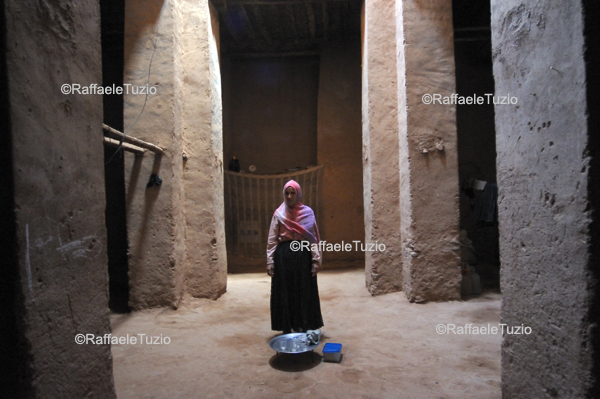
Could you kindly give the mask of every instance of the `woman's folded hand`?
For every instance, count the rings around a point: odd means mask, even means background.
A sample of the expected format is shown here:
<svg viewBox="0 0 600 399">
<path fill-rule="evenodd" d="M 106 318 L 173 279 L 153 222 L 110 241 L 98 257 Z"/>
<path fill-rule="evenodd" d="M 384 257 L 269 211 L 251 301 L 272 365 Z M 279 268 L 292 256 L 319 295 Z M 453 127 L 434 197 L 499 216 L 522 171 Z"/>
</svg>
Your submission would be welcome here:
<svg viewBox="0 0 600 399">
<path fill-rule="evenodd" d="M 321 269 L 319 265 L 315 263 L 313 263 L 311 273 L 312 271 L 312 276 L 316 276 L 316 275 Z"/>
</svg>

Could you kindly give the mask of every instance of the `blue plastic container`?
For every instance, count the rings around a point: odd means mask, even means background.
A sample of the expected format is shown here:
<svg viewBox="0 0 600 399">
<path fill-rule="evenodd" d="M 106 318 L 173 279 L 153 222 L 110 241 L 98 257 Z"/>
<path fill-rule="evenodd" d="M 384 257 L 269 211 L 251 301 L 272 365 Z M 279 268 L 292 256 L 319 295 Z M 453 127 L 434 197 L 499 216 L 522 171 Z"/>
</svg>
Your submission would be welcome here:
<svg viewBox="0 0 600 399">
<path fill-rule="evenodd" d="M 342 344 L 338 343 L 326 343 L 323 348 L 322 353 L 323 351 L 324 361 L 333 362 L 340 362 L 341 358 L 341 356 Z"/>
</svg>

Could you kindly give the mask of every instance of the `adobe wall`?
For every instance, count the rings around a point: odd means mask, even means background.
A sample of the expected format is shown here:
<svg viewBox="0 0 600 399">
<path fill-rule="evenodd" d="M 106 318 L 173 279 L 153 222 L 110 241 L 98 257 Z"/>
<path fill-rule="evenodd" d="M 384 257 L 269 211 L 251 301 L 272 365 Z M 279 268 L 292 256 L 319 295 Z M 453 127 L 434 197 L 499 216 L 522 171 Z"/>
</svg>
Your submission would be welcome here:
<svg viewBox="0 0 600 399">
<path fill-rule="evenodd" d="M 218 16 L 208 1 L 183 1 L 178 1 L 178 12 L 175 17 L 176 24 L 175 47 L 176 84 L 175 88 L 176 106 L 175 111 L 177 135 L 183 137 L 183 188 L 185 223 L 185 290 L 193 296 L 216 299 L 225 292 L 227 283 L 227 261 L 225 244 L 223 175 L 222 104 L 218 47 Z"/>
<path fill-rule="evenodd" d="M 502 389 L 504 397 L 585 397 L 592 383 L 592 345 L 590 335 L 595 315 L 591 314 L 592 280 L 590 257 L 590 202 L 589 191 L 590 155 L 588 145 L 592 133 L 588 129 L 582 2 L 575 0 L 561 2 L 559 6 L 550 2 L 531 3 L 517 0 L 502 1 L 492 0 L 492 31 L 495 86 L 497 95 L 511 95 L 518 99 L 517 105 L 495 105 L 500 232 L 502 307 L 502 322 L 510 326 L 527 326 L 532 329 L 529 335 L 504 334 L 502 345 Z"/>
<path fill-rule="evenodd" d="M 135 309 L 159 306 L 176 306 L 182 293 L 183 283 L 176 284 L 176 272 L 181 266 L 181 258 L 177 258 L 177 253 L 184 253 L 181 237 L 184 233 L 181 205 L 181 156 L 177 149 L 182 137 L 175 136 L 174 71 L 173 36 L 174 32 L 173 1 L 152 1 L 126 0 L 125 5 L 125 60 L 124 83 L 144 87 L 149 81 L 149 87 L 156 89 L 156 94 L 142 95 L 124 94 L 124 130 L 130 135 L 164 148 L 165 154 L 161 156 L 148 151 L 142 156 L 135 156 L 130 153 L 125 153 L 125 170 L 127 221 L 129 245 L 129 270 L 130 306 Z M 163 180 L 160 186 L 146 187 L 153 172 Z M 152 67 L 148 81 L 149 64 L 152 58 Z M 129 129 L 138 118 L 134 128 Z M 154 52 L 155 37 L 157 46 Z"/>
<path fill-rule="evenodd" d="M 106 246 L 104 175 L 102 133 L 102 99 L 101 95 L 61 94 L 63 84 L 101 85 L 100 12 L 98 2 L 82 0 L 74 7 L 46 2 L 25 2 L 9 0 L 4 3 L 6 16 L 6 55 L 11 127 L 5 133 L 11 136 L 14 178 L 14 206 L 18 251 L 18 271 L 20 279 L 18 298 L 23 300 L 23 308 L 17 314 L 22 323 L 17 326 L 26 343 L 32 391 L 13 395 L 9 392 L 2 392 L 12 397 L 115 397 L 110 345 L 76 344 L 76 334 L 102 335 L 111 333 L 108 305 L 108 272 Z"/>
<path fill-rule="evenodd" d="M 319 227 L 322 239 L 330 243 L 351 243 L 353 250 L 349 252 L 325 252 L 323 256 L 324 268 L 364 267 L 364 254 L 360 249 L 356 251 L 355 241 L 364 242 L 364 224 L 363 215 L 364 211 L 362 191 L 362 164 L 360 160 L 362 156 L 361 118 L 361 98 L 360 41 L 358 37 L 353 41 L 330 43 L 323 48 L 320 57 L 319 94 L 318 100 L 317 141 L 318 164 L 325 165 L 322 187 L 322 223 Z"/>
<path fill-rule="evenodd" d="M 411 0 L 396 1 L 398 72 L 398 108 L 400 167 L 400 230 L 402 239 L 403 271 L 403 290 L 409 300 L 417 302 L 460 299 L 460 260 L 458 239 L 459 229 L 459 192 L 455 105 L 427 104 L 422 99 L 424 94 L 449 96 L 455 92 L 455 80 L 452 11 L 451 0 L 427 3 Z"/>
<path fill-rule="evenodd" d="M 178 0 L 167 2 L 143 2 L 128 0 L 126 4 L 125 49 L 125 84 L 146 85 L 149 63 L 152 58 L 150 84 L 158 94 L 148 96 L 144 112 L 135 126 L 129 133 L 133 136 L 160 146 L 166 152 L 162 156 L 147 152 L 142 158 L 126 154 L 127 211 L 129 236 L 130 304 L 135 309 L 158 306 L 177 306 L 185 291 L 194 296 L 216 298 L 226 290 L 226 259 L 223 220 L 222 156 L 222 130 L 220 100 L 220 74 L 218 66 L 218 38 L 213 26 L 218 19 L 209 11 L 209 3 Z M 125 95 L 125 129 L 137 119 L 146 99 L 140 95 Z M 159 175 L 163 181 L 160 186 L 146 187 L 152 173 Z"/>
<path fill-rule="evenodd" d="M 240 162 L 241 169 L 247 172 L 250 165 L 256 165 L 256 174 L 284 173 L 286 169 L 316 165 L 317 161 L 317 105 L 319 82 L 319 57 L 315 55 L 300 56 L 244 58 L 231 56 L 225 57 L 224 86 L 227 90 L 224 95 L 227 120 L 224 126 L 228 129 L 224 133 L 227 144 L 225 156 L 225 168 L 234 154 Z"/>
<path fill-rule="evenodd" d="M 379 0 L 365 2 L 363 15 L 362 62 L 362 79 L 363 187 L 365 243 L 383 243 L 386 247 L 385 251 L 377 252 L 365 252 L 366 286 L 373 295 L 397 291 L 402 288 L 402 248 L 400 244 L 399 180 L 398 99 L 396 53 L 396 22 L 394 18 L 394 2 Z"/>
</svg>

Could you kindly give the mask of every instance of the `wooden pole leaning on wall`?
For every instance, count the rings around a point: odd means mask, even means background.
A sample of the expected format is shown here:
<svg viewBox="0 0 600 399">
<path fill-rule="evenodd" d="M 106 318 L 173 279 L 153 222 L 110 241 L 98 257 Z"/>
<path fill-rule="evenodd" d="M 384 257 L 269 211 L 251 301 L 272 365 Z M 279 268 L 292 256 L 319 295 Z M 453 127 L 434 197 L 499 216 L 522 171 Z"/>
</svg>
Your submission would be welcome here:
<svg viewBox="0 0 600 399">
<path fill-rule="evenodd" d="M 114 139 L 104 136 L 103 139 L 104 144 L 107 145 L 114 147 L 118 147 L 121 145 L 121 147 L 124 151 L 128 151 L 133 153 L 137 155 L 143 155 L 146 151 L 146 149 L 132 145 L 128 143 L 122 143 L 122 146 L 121 144 L 119 140 Z"/>
<path fill-rule="evenodd" d="M 136 138 L 130 136 L 126 136 L 121 132 L 103 123 L 103 130 L 107 132 L 111 135 L 116 138 L 120 141 L 122 140 L 135 146 L 144 148 L 149 150 L 157 154 L 164 154 L 165 151 L 161 148 L 155 145 Z"/>
</svg>

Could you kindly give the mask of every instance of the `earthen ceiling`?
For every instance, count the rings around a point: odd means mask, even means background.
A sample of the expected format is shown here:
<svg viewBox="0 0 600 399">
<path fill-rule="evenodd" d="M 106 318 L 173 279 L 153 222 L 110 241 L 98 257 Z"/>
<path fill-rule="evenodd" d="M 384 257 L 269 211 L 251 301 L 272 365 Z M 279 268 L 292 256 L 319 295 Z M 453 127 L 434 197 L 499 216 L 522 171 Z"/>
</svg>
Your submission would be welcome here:
<svg viewBox="0 0 600 399">
<path fill-rule="evenodd" d="M 324 41 L 350 37 L 359 35 L 360 29 L 361 0 L 212 0 L 212 3 L 219 12 L 221 51 L 225 54 L 256 54 L 297 53 L 316 51 Z"/>
</svg>

